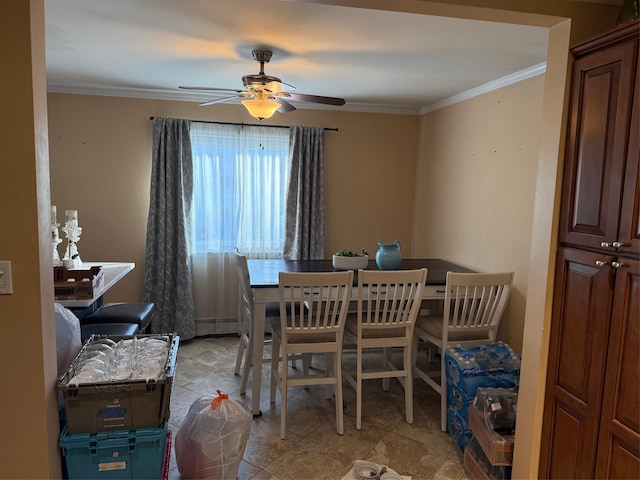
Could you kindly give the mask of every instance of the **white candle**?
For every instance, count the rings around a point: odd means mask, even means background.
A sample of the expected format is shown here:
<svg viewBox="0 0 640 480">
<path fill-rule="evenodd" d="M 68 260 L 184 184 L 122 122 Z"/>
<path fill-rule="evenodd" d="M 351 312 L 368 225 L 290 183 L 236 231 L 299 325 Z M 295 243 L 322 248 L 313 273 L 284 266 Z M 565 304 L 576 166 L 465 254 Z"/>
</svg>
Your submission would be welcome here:
<svg viewBox="0 0 640 480">
<path fill-rule="evenodd" d="M 52 225 L 57 223 L 57 207 L 54 205 L 52 205 L 51 208 L 51 223 Z"/>
<path fill-rule="evenodd" d="M 75 222 L 77 226 L 78 224 L 78 217 L 77 210 L 66 210 L 65 213 L 66 221 L 69 222 Z"/>
</svg>

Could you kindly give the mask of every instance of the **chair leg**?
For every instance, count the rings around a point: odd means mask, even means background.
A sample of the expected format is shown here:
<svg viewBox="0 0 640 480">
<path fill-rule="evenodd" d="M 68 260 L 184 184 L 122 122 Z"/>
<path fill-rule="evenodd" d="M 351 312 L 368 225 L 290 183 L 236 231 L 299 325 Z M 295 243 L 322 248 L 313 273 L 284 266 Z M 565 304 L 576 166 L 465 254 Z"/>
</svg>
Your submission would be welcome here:
<svg viewBox="0 0 640 480">
<path fill-rule="evenodd" d="M 362 377 L 363 363 L 362 356 L 363 352 L 360 346 L 358 346 L 357 353 L 357 361 L 356 384 L 356 429 L 361 431 L 362 427 L 361 421 L 362 411 Z"/>
<path fill-rule="evenodd" d="M 342 383 L 341 355 L 339 351 L 338 353 L 332 355 L 334 362 L 333 361 L 334 374 L 336 378 L 335 393 L 336 391 L 336 420 L 337 432 L 340 436 L 344 434 L 343 396 Z"/>
<path fill-rule="evenodd" d="M 281 402 L 281 439 L 285 440 L 286 436 L 286 416 L 288 385 L 288 367 L 286 364 L 286 357 L 287 359 L 286 349 L 283 344 L 282 350 L 283 366 L 280 380 Z"/>
<path fill-rule="evenodd" d="M 417 369 L 417 360 L 419 345 L 419 338 L 418 336 L 414 334 L 412 341 L 412 345 L 411 366 L 411 374 L 414 379 L 416 377 L 415 372 Z"/>
<path fill-rule="evenodd" d="M 406 373 L 404 380 L 405 394 L 406 422 L 413 425 L 413 377 L 411 361 L 412 355 L 412 349 L 408 346 L 403 347 L 403 367 Z"/>
<path fill-rule="evenodd" d="M 325 363 L 326 367 L 325 376 L 328 377 L 336 377 L 337 373 L 335 367 L 335 362 L 336 354 L 328 351 L 325 355 Z M 331 399 L 334 395 L 335 387 L 333 384 L 327 384 L 325 388 L 325 394 L 327 399 Z"/>
<path fill-rule="evenodd" d="M 303 373 L 305 376 L 309 374 L 309 369 L 311 365 L 312 355 L 308 353 L 304 353 L 302 358 L 303 368 Z"/>
<path fill-rule="evenodd" d="M 242 380 L 240 394 L 245 395 L 246 393 L 249 375 L 252 364 L 252 360 L 253 344 L 251 340 L 248 336 L 245 336 L 242 343 L 245 344 L 245 348 L 246 352 L 244 362 L 244 366 L 242 376 Z"/>
<path fill-rule="evenodd" d="M 276 335 L 272 335 L 272 346 L 271 369 L 270 403 L 275 403 L 276 393 L 276 388 L 281 388 L 280 383 L 279 368 L 280 346 L 280 342 Z M 284 364 L 286 368 L 286 360 Z"/>
<path fill-rule="evenodd" d="M 391 349 L 387 347 L 383 348 L 382 362 L 383 362 L 382 366 L 383 370 L 390 370 L 389 364 L 390 364 Z M 384 377 L 382 382 L 383 384 L 383 391 L 389 391 L 390 387 L 390 377 Z"/>
<path fill-rule="evenodd" d="M 443 432 L 447 432 L 447 382 L 445 368 L 444 352 L 441 356 L 441 372 L 440 383 L 441 405 L 441 429 Z"/>
<path fill-rule="evenodd" d="M 235 368 L 234 373 L 235 375 L 239 375 L 242 362 L 243 359 L 243 355 L 245 348 L 244 334 L 240 334 L 240 340 L 239 344 L 238 351 Z"/>
</svg>

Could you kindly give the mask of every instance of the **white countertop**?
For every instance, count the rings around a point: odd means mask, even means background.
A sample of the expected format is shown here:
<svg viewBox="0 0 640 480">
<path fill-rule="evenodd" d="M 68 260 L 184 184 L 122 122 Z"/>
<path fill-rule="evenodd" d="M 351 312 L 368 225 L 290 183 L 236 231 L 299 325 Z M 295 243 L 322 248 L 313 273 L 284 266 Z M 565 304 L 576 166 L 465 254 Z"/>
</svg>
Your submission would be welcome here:
<svg viewBox="0 0 640 480">
<path fill-rule="evenodd" d="M 135 268 L 135 263 L 123 262 L 83 262 L 81 267 L 73 270 L 86 270 L 92 267 L 101 266 L 104 275 L 104 279 L 102 285 L 94 294 L 94 298 L 79 300 L 55 300 L 55 302 L 60 304 L 67 308 L 77 308 L 88 307 L 103 295 L 114 285 L 128 273 Z"/>
</svg>

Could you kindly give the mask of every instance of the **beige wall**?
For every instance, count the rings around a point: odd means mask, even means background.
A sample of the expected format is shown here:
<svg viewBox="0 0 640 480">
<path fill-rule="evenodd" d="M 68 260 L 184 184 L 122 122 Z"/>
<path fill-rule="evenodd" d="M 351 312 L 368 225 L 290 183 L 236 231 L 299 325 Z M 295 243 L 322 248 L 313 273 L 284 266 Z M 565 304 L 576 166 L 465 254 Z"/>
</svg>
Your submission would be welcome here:
<svg viewBox="0 0 640 480">
<path fill-rule="evenodd" d="M 58 418 L 55 386 L 56 370 L 55 329 L 53 318 L 53 300 L 48 223 L 49 190 L 44 43 L 44 3 L 40 1 L 16 2 L 0 7 L 0 88 L 3 93 L 0 111 L 0 142 L 2 146 L 0 157 L 0 259 L 12 262 L 13 295 L 0 295 L 0 366 L 3 378 L 0 399 L 0 409 L 3 413 L 4 434 L 0 436 L 0 476 L 6 478 L 48 478 L 60 475 L 60 461 L 57 449 Z M 48 275 L 40 276 L 44 268 Z"/>
<path fill-rule="evenodd" d="M 61 94 L 49 94 L 51 185 L 51 201 L 61 213 L 66 209 L 76 209 L 83 232 L 77 247 L 84 261 L 134 261 L 137 267 L 107 294 L 106 301 L 139 301 L 142 297 L 145 241 L 151 167 L 152 116 L 159 116 L 255 123 L 242 106 L 230 105 L 199 107 L 193 102 L 164 101 Z M 372 114 L 334 111 L 301 110 L 285 115 L 276 115 L 271 123 L 326 126 L 340 130 L 325 132 L 326 259 L 335 251 L 343 248 L 376 250 L 378 241 L 400 240 L 407 252 L 411 252 L 411 239 L 419 116 Z"/>
<path fill-rule="evenodd" d="M 539 151 L 544 75 L 539 76 L 425 115 L 422 120 L 420 157 L 418 164 L 413 256 L 451 259 L 476 271 L 515 271 L 514 284 L 507 310 L 500 328 L 498 338 L 505 341 L 521 353 L 526 298 L 531 232 Z"/>
</svg>

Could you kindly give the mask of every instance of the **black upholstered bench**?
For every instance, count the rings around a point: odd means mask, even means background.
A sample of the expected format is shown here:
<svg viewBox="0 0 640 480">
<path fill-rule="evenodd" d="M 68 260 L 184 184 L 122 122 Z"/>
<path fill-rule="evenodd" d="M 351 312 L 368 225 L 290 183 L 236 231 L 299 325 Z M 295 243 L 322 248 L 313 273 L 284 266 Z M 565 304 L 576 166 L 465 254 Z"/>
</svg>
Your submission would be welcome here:
<svg viewBox="0 0 640 480">
<path fill-rule="evenodd" d="M 138 325 L 134 323 L 119 323 L 113 322 L 111 323 L 102 323 L 81 325 L 81 339 L 82 344 L 94 334 L 99 335 L 106 335 L 110 337 L 117 337 L 134 335 L 139 333 Z"/>
<path fill-rule="evenodd" d="M 154 303 L 109 303 L 101 306 L 93 313 L 84 317 L 81 321 L 81 326 L 89 325 L 119 323 L 124 324 L 134 324 L 138 327 L 138 331 L 142 333 L 147 329 L 151 322 L 155 308 Z"/>
</svg>

